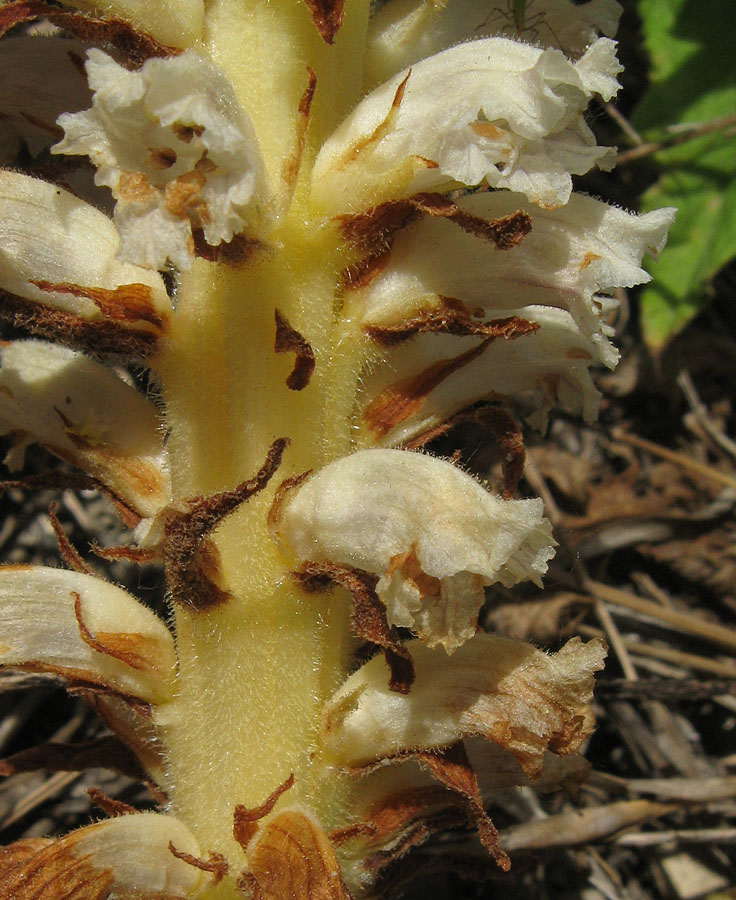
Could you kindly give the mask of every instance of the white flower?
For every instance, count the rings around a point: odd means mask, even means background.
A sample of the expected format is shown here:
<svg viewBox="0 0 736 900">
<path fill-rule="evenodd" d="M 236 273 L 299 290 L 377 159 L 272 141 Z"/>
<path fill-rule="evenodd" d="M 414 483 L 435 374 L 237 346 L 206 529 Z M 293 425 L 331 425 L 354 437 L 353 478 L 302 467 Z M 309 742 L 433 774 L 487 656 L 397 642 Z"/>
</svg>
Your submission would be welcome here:
<svg viewBox="0 0 736 900">
<path fill-rule="evenodd" d="M 389 624 L 411 628 L 430 646 L 442 644 L 449 653 L 475 635 L 479 610 L 484 600 L 483 586 L 498 582 L 508 587 L 528 578 L 539 584 L 553 550 L 550 524 L 542 518 L 542 502 L 537 500 L 504 501 L 488 492 L 478 482 L 448 462 L 421 454 L 379 449 L 358 452 L 329 464 L 288 495 L 277 515 L 275 531 L 301 562 L 324 561 L 354 568 L 380 576 L 375 590 L 386 608 Z"/>
<path fill-rule="evenodd" d="M 656 257 L 664 242 L 675 211 L 663 208 L 639 217 L 585 195 L 573 194 L 566 205 L 551 211 L 530 207 L 522 195 L 504 191 L 478 193 L 458 199 L 455 204 L 464 211 L 487 220 L 500 219 L 523 207 L 531 217 L 531 231 L 514 247 L 501 251 L 445 218 L 425 216 L 399 233 L 391 246 L 390 257 L 373 279 L 350 290 L 347 314 L 376 335 L 400 332 L 403 325 L 411 334 L 411 323 L 438 312 L 444 298 L 451 297 L 463 304 L 477 325 L 490 317 L 518 313 L 521 306 L 546 306 L 568 310 L 586 338 L 592 338 L 601 362 L 612 368 L 619 358 L 601 313 L 614 302 L 609 295 L 618 287 L 628 287 L 651 280 L 640 264 L 644 252 Z"/>
<path fill-rule="evenodd" d="M 0 170 L 0 288 L 30 313 L 43 318 L 42 308 L 52 311 L 47 317 L 57 319 L 57 333 L 66 330 L 66 339 L 71 340 L 69 315 L 78 325 L 94 327 L 105 325 L 111 333 L 116 331 L 119 351 L 126 352 L 120 337 L 127 336 L 132 346 L 147 347 L 167 330 L 172 308 L 162 278 L 148 269 L 117 260 L 121 240 L 115 226 L 106 215 L 60 187 L 16 172 Z M 87 348 L 93 353 L 110 352 L 110 341 L 102 346 L 101 326 L 93 344 Z"/>
<path fill-rule="evenodd" d="M 121 235 L 121 258 L 154 268 L 163 268 L 168 260 L 181 268 L 187 268 L 194 253 L 193 230 L 202 229 L 206 242 L 215 246 L 245 232 L 251 237 L 260 237 L 270 222 L 268 187 L 255 132 L 248 116 L 240 106 L 230 83 L 211 62 L 191 50 L 172 58 L 148 60 L 139 71 L 127 71 L 100 50 L 90 50 L 86 67 L 94 103 L 88 111 L 60 116 L 58 122 L 67 134 L 53 152 L 88 156 L 97 168 L 95 182 L 110 187 L 116 199 L 115 222 Z"/>
<path fill-rule="evenodd" d="M 589 369 L 599 362 L 597 347 L 591 338 L 586 337 L 567 310 L 541 306 L 531 306 L 510 310 L 486 310 L 481 322 L 506 317 L 519 322 L 527 329 L 512 339 L 425 333 L 416 335 L 412 340 L 387 349 L 381 365 L 371 366 L 362 379 L 356 423 L 372 440 L 385 446 L 404 444 L 444 423 L 453 415 L 481 400 L 525 399 L 533 408 L 526 418 L 536 429 L 546 430 L 548 412 L 556 405 L 573 415 L 581 415 L 589 423 L 597 417 L 600 395 L 594 384 Z"/>
<path fill-rule="evenodd" d="M 595 165 L 608 169 L 614 161 L 611 148 L 598 147 L 581 114 L 595 93 L 609 100 L 617 90 L 616 76 L 621 69 L 615 57 L 615 42 L 602 38 L 595 42 L 578 62 L 569 61 L 559 50 L 541 49 L 500 38 L 488 38 L 456 46 L 422 61 L 377 88 L 363 100 L 323 145 L 313 171 L 313 202 L 319 210 L 330 214 L 360 210 L 389 199 L 429 190 L 446 190 L 454 186 L 486 184 L 523 193 L 532 201 L 550 209 L 567 203 L 572 189 L 571 174 L 583 174 Z"/>
<path fill-rule="evenodd" d="M 562 754 L 574 751 L 591 727 L 588 705 L 592 697 L 593 673 L 602 668 L 606 652 L 605 644 L 599 638 L 583 645 L 579 638 L 571 639 L 556 655 L 549 655 L 525 642 L 480 633 L 451 657 L 437 654 L 415 642 L 409 644 L 417 675 L 414 687 L 407 695 L 388 690 L 381 657 L 375 657 L 351 675 L 325 706 L 322 727 L 325 744 L 337 763 L 348 766 L 369 766 L 378 761 L 419 750 L 446 747 L 466 737 L 482 735 L 514 756 L 527 777 L 541 775 L 547 748 Z"/>
</svg>

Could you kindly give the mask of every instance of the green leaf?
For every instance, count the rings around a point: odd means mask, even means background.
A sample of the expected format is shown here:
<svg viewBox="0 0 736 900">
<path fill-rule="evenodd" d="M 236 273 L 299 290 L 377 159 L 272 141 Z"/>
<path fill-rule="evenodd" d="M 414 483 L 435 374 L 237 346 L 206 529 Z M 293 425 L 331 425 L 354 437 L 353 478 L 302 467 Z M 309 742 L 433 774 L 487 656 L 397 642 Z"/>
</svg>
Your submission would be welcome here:
<svg viewBox="0 0 736 900">
<path fill-rule="evenodd" d="M 736 124 L 731 127 L 663 149 L 653 157 L 661 173 L 660 180 L 643 195 L 642 207 L 645 211 L 666 205 L 680 208 L 661 262 L 652 270 L 655 280 L 642 291 L 642 326 L 648 346 L 657 351 L 708 303 L 710 280 L 736 253 Z M 647 140 L 659 141 L 673 138 L 672 126 L 703 124 L 733 115 L 736 111 L 736 68 L 732 37 L 736 30 L 736 4 L 731 0 L 638 0 L 645 41 L 652 62 L 651 83 L 632 121 Z"/>
</svg>

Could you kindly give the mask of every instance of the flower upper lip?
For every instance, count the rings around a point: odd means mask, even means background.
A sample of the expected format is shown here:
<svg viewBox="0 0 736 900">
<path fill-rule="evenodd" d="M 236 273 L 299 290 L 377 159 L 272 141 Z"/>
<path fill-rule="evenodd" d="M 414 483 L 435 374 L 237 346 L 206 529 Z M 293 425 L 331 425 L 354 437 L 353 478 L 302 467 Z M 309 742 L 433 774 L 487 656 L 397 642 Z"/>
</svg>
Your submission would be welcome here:
<svg viewBox="0 0 736 900">
<path fill-rule="evenodd" d="M 543 50 L 501 38 L 490 38 L 456 46 L 423 60 L 372 91 L 326 141 L 316 160 L 313 175 L 313 196 L 316 207 L 332 213 L 356 210 L 369 194 L 373 204 L 383 199 L 381 184 L 395 197 L 422 190 L 442 190 L 457 184 L 472 185 L 484 183 L 521 192 L 538 204 L 552 208 L 566 203 L 571 193 L 571 174 L 582 174 L 595 165 L 605 168 L 613 164 L 613 149 L 598 146 L 580 114 L 595 92 L 609 100 L 617 88 L 616 75 L 621 69 L 615 57 L 615 43 L 605 38 L 597 40 L 578 62 L 572 62 L 556 49 Z"/>
</svg>

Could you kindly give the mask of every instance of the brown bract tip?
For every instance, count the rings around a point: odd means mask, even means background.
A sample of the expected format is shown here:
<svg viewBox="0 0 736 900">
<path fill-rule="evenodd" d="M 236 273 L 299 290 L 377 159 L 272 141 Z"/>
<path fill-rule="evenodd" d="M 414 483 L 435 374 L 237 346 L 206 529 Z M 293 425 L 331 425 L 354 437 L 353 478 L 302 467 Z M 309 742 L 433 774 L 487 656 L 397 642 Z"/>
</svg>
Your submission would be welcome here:
<svg viewBox="0 0 736 900">
<path fill-rule="evenodd" d="M 140 634 L 129 632 L 100 632 L 93 634 L 83 620 L 81 595 L 76 591 L 70 592 L 74 598 L 74 611 L 80 636 L 86 645 L 95 651 L 118 660 L 139 671 L 155 671 L 158 661 L 159 649 L 157 643 Z"/>
<path fill-rule="evenodd" d="M 333 43 L 337 33 L 342 24 L 344 16 L 344 0 L 305 0 L 313 21 L 322 39 L 329 44 Z"/>
<path fill-rule="evenodd" d="M 377 832 L 377 826 L 371 822 L 358 822 L 329 832 L 329 837 L 330 841 L 334 847 L 339 847 L 348 841 L 358 837 L 373 837 Z"/>
<path fill-rule="evenodd" d="M 194 498 L 186 502 L 184 511 L 170 514 L 165 526 L 164 561 L 168 582 L 175 600 L 195 610 L 204 610 L 227 601 L 231 596 L 221 581 L 218 551 L 214 544 L 206 539 L 223 519 L 266 486 L 278 468 L 290 439 L 279 438 L 269 448 L 264 464 L 254 477 L 242 483 L 232 490 Z"/>
<path fill-rule="evenodd" d="M 459 336 L 480 336 L 510 340 L 539 330 L 539 324 L 514 316 L 484 321 L 476 316 L 459 299 L 442 296 L 437 307 L 422 312 L 412 318 L 393 325 L 366 325 L 365 329 L 372 338 L 384 346 L 392 346 L 423 332 L 447 333 Z"/>
<path fill-rule="evenodd" d="M 118 817 L 124 815 L 134 814 L 138 811 L 135 807 L 123 801 L 114 799 L 97 787 L 89 787 L 86 792 L 92 803 L 104 812 L 110 817 Z"/>
<path fill-rule="evenodd" d="M 364 287 L 384 269 L 389 260 L 391 247 L 398 233 L 423 215 L 444 218 L 471 234 L 489 241 L 499 250 L 508 250 L 518 245 L 531 230 L 531 218 L 522 210 L 495 220 L 486 220 L 458 207 L 454 202 L 440 194 L 423 193 L 404 200 L 389 201 L 363 213 L 339 217 L 342 232 L 346 240 L 368 255 L 342 272 L 342 284 L 348 289 Z"/>
<path fill-rule="evenodd" d="M 161 58 L 180 54 L 182 50 L 163 45 L 149 35 L 136 30 L 128 21 L 112 17 L 104 19 L 64 9 L 36 0 L 15 0 L 0 7 L 0 38 L 12 28 L 44 18 L 67 33 L 94 44 L 110 45 L 119 54 L 121 63 L 130 69 L 140 68 L 147 59 L 155 57 Z"/>
<path fill-rule="evenodd" d="M 360 137 L 357 141 L 346 148 L 335 164 L 336 169 L 344 169 L 352 163 L 362 154 L 377 146 L 393 126 L 398 116 L 408 82 L 413 71 L 409 69 L 408 73 L 396 89 L 390 108 L 383 119 L 377 126 L 372 133 Z"/>
<path fill-rule="evenodd" d="M 57 542 L 60 552 L 64 560 L 70 568 L 75 571 L 90 575 L 96 574 L 92 568 L 86 563 L 68 538 L 56 513 L 57 503 L 53 501 L 49 506 L 49 517 Z"/>
<path fill-rule="evenodd" d="M 502 871 L 508 871 L 512 863 L 501 847 L 498 838 L 498 832 L 485 811 L 478 781 L 468 758 L 462 742 L 460 742 L 438 753 L 426 752 L 414 754 L 420 764 L 429 770 L 431 774 L 447 788 L 460 795 L 470 818 L 477 830 L 482 844 L 486 848 Z"/>
<path fill-rule="evenodd" d="M 339 217 L 341 230 L 345 239 L 361 250 L 374 253 L 387 249 L 397 233 L 420 217 L 421 213 L 417 207 L 408 201 L 388 201 L 363 213 Z"/>
<path fill-rule="evenodd" d="M 120 560 L 142 564 L 143 563 L 159 561 L 161 557 L 160 549 L 156 548 L 144 548 L 124 545 L 104 548 L 93 542 L 90 545 L 91 551 L 99 557 L 108 561 L 120 561 Z"/>
<path fill-rule="evenodd" d="M 395 630 L 388 625 L 385 608 L 375 591 L 378 577 L 362 570 L 325 563 L 308 562 L 294 574 L 306 591 L 321 591 L 331 584 L 336 584 L 350 592 L 353 600 L 352 617 L 352 627 L 356 635 L 382 648 L 390 671 L 390 690 L 404 694 L 408 694 L 415 677 L 413 664 L 409 652 L 397 637 Z"/>
<path fill-rule="evenodd" d="M 90 321 L 63 310 L 47 307 L 42 304 L 0 290 L 0 317 L 13 325 L 45 338 L 84 352 L 93 357 L 115 356 L 129 358 L 144 358 L 155 349 L 159 335 L 152 330 L 141 330 L 128 327 L 119 319 L 104 319 L 97 321 Z"/>
<path fill-rule="evenodd" d="M 194 244 L 194 252 L 196 256 L 215 263 L 223 263 L 233 268 L 238 268 L 248 262 L 255 253 L 264 247 L 263 243 L 253 238 L 249 238 L 242 234 L 237 234 L 228 242 L 212 245 L 205 240 L 203 228 L 193 228 L 192 233 Z"/>
<path fill-rule="evenodd" d="M 257 822 L 271 812 L 281 795 L 291 788 L 294 782 L 293 772 L 284 782 L 275 789 L 263 803 L 256 807 L 248 808 L 243 805 L 235 806 L 233 832 L 235 839 L 243 849 L 247 850 L 250 843 L 258 828 Z"/>
<path fill-rule="evenodd" d="M 170 840 L 168 848 L 174 857 L 201 871 L 211 873 L 214 877 L 214 883 L 218 884 L 229 871 L 229 864 L 223 855 L 214 851 L 210 851 L 208 861 L 178 850 Z"/>
<path fill-rule="evenodd" d="M 431 392 L 449 376 L 481 355 L 495 338 L 489 337 L 471 349 L 455 357 L 432 364 L 420 373 L 390 385 L 378 393 L 363 411 L 363 418 L 370 429 L 380 437 L 384 437 L 397 426 L 419 410 Z"/>
<path fill-rule="evenodd" d="M 292 327 L 282 313 L 276 308 L 275 313 L 276 333 L 274 347 L 276 353 L 293 352 L 296 356 L 296 361 L 293 369 L 286 381 L 287 387 L 296 391 L 304 389 L 309 383 L 315 367 L 315 358 L 314 353 L 309 343 L 297 330 Z"/>
<path fill-rule="evenodd" d="M 407 201 L 422 213 L 435 217 L 446 218 L 467 232 L 481 238 L 488 240 L 501 250 L 507 250 L 517 246 L 532 229 L 532 219 L 522 209 L 496 220 L 486 220 L 458 207 L 454 202 L 440 194 L 424 193 L 415 195 Z"/>
<path fill-rule="evenodd" d="M 68 282 L 57 283 L 32 279 L 31 283 L 44 292 L 66 294 L 90 300 L 94 303 L 106 319 L 122 322 L 132 325 L 149 326 L 152 333 L 159 337 L 167 330 L 168 322 L 156 309 L 153 300 L 153 293 L 150 286 L 140 283 L 121 285 L 113 289 L 83 286 Z"/>
<path fill-rule="evenodd" d="M 307 86 L 302 95 L 298 107 L 295 128 L 294 146 L 290 155 L 285 159 L 282 170 L 283 178 L 289 190 L 293 191 L 296 184 L 301 165 L 310 115 L 311 106 L 317 82 L 316 74 L 312 68 L 307 65 L 308 81 Z"/>
<path fill-rule="evenodd" d="M 273 533 L 277 532 L 279 523 L 281 518 L 281 511 L 284 503 L 290 491 L 303 483 L 311 474 L 313 470 L 310 469 L 298 474 L 288 477 L 281 482 L 275 492 L 274 497 L 268 515 L 268 525 L 271 532 Z"/>
</svg>

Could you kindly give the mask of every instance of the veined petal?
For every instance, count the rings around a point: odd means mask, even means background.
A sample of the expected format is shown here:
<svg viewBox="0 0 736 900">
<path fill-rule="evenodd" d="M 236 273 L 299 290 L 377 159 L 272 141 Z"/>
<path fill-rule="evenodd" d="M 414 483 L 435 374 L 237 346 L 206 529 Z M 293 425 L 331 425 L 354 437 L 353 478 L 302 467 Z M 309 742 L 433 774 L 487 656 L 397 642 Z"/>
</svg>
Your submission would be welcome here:
<svg viewBox="0 0 736 900">
<path fill-rule="evenodd" d="M 140 516 L 153 516 L 169 501 L 170 487 L 167 458 L 158 411 L 142 394 L 103 365 L 75 351 L 42 341 L 28 340 L 9 343 L 0 348 L 0 433 L 15 433 L 20 446 L 35 441 L 100 481 Z M 12 450 L 9 461 L 16 469 L 22 462 Z"/>
<path fill-rule="evenodd" d="M 11 295 L 4 304 L 30 319 L 30 326 L 42 331 L 54 331 L 57 338 L 68 343 L 87 344 L 94 352 L 145 353 L 167 329 L 172 308 L 160 275 L 141 267 L 117 260 L 120 242 L 116 228 L 107 216 L 67 191 L 48 183 L 15 172 L 2 170 L 0 174 L 0 292 Z"/>
<path fill-rule="evenodd" d="M 616 32 L 622 7 L 614 0 L 592 0 L 577 6 L 569 0 L 526 0 L 521 24 L 527 27 L 518 30 L 510 4 L 499 3 L 493 10 L 484 0 L 450 0 L 444 3 L 433 0 L 393 0 L 380 9 L 371 20 L 367 41 L 366 78 L 369 87 L 384 81 L 417 61 L 463 41 L 496 35 L 523 40 L 540 46 L 557 48 L 570 55 L 578 56 L 601 34 L 612 38 Z"/>
<path fill-rule="evenodd" d="M 542 773 L 547 749 L 561 756 L 575 751 L 589 732 L 591 723 L 589 706 L 593 689 L 593 673 L 602 668 L 606 646 L 598 639 L 582 644 L 579 638 L 573 638 L 556 654 L 550 656 L 528 644 L 487 634 L 479 634 L 449 658 L 420 645 L 410 645 L 417 677 L 410 693 L 403 695 L 391 692 L 386 685 L 381 658 L 375 657 L 351 676 L 323 709 L 322 740 L 338 764 L 357 768 L 415 751 L 446 747 L 466 737 L 483 736 L 512 755 L 528 777 L 534 778 Z"/>
<path fill-rule="evenodd" d="M 154 4 L 147 0 L 72 0 L 62 0 L 62 4 L 95 12 L 102 12 L 127 20 L 138 29 L 148 33 L 164 44 L 182 48 L 190 46 L 200 37 L 204 23 L 204 0 L 158 0 Z"/>
<path fill-rule="evenodd" d="M 0 894 L 18 900 L 51 900 L 56 897 L 188 897 L 194 897 L 213 880 L 211 875 L 192 865 L 180 856 L 199 857 L 198 844 L 188 828 L 175 817 L 154 813 L 140 813 L 111 819 L 81 828 L 64 837 L 39 846 L 35 853 L 25 854 L 0 874 Z M 170 845 L 175 848 L 179 856 L 171 852 Z"/>
<path fill-rule="evenodd" d="M 253 895 L 264 900 L 274 900 L 318 898 L 322 900 L 350 900 L 351 896 L 343 881 L 338 861 L 328 837 L 314 817 L 305 811 L 293 808 L 280 811 L 263 825 L 259 835 L 247 852 L 248 863 L 246 878 L 256 889 Z"/>
<path fill-rule="evenodd" d="M 330 214 L 360 211 L 386 200 L 422 191 L 446 189 L 453 186 L 486 184 L 523 193 L 532 201 L 550 209 L 567 203 L 571 190 L 571 174 L 582 174 L 595 165 L 608 168 L 613 162 L 610 148 L 598 147 L 581 114 L 595 91 L 610 99 L 620 67 L 614 57 L 615 43 L 603 37 L 594 43 L 579 62 L 571 62 L 559 50 L 538 48 L 497 37 L 462 44 L 423 60 L 372 91 L 324 144 L 313 167 L 312 199 L 318 211 Z"/>
<path fill-rule="evenodd" d="M 365 450 L 327 465 L 285 498 L 274 521 L 277 534 L 301 562 L 327 562 L 356 568 L 380 576 L 375 590 L 386 608 L 388 623 L 413 629 L 430 647 L 441 643 L 450 653 L 475 634 L 484 586 L 498 581 L 508 587 L 528 578 L 538 583 L 554 551 L 550 525 L 543 517 L 540 500 L 500 500 L 451 463 L 425 455 L 393 450 Z"/>
<path fill-rule="evenodd" d="M 0 663 L 32 671 L 51 672 L 78 683 L 100 686 L 148 702 L 157 703 L 171 698 L 176 661 L 172 635 L 156 615 L 124 590 L 95 577 L 71 571 L 42 567 L 0 566 Z"/>
<path fill-rule="evenodd" d="M 570 314 L 562 309 L 535 306 L 512 310 L 488 310 L 483 320 L 509 316 L 539 327 L 510 340 L 425 333 L 419 334 L 410 341 L 388 349 L 380 365 L 374 363 L 362 378 L 358 422 L 376 444 L 387 446 L 404 444 L 442 424 L 454 414 L 483 399 L 524 399 L 533 406 L 527 421 L 544 432 L 549 411 L 556 406 L 589 422 L 596 419 L 600 397 L 588 369 L 600 362 L 597 345 L 582 333 Z"/>
<path fill-rule="evenodd" d="M 496 220 L 526 207 L 531 219 L 531 230 L 518 245 L 501 252 L 443 217 L 424 217 L 400 232 L 392 244 L 388 260 L 373 278 L 355 286 L 344 316 L 361 322 L 364 328 L 376 336 L 398 334 L 404 322 L 407 336 L 412 333 L 412 324 L 438 311 L 446 297 L 458 298 L 480 322 L 490 308 L 496 316 L 529 305 L 557 307 L 569 311 L 584 334 L 594 340 L 602 362 L 612 368 L 619 356 L 608 340 L 608 331 L 601 318 L 601 304 L 610 305 L 611 299 L 596 296 L 651 280 L 639 263 L 646 252 L 655 257 L 662 248 L 675 210 L 661 209 L 639 217 L 585 195 L 573 194 L 565 206 L 554 210 L 530 209 L 523 196 L 503 190 L 466 196 L 455 201 L 459 209 L 485 219 Z"/>
<path fill-rule="evenodd" d="M 93 95 L 93 107 L 83 112 L 63 115 L 57 120 L 67 134 L 52 152 L 89 156 L 97 168 L 96 183 L 110 187 L 116 199 L 115 220 L 121 235 L 120 257 L 154 268 L 164 268 L 168 260 L 183 269 L 188 267 L 194 254 L 193 231 L 202 230 L 206 242 L 215 246 L 245 232 L 252 238 L 260 237 L 270 224 L 270 199 L 256 134 L 248 115 L 239 105 L 230 82 L 212 63 L 192 50 L 172 58 L 148 60 L 139 71 L 129 72 L 100 50 L 90 50 L 86 68 Z"/>
</svg>

